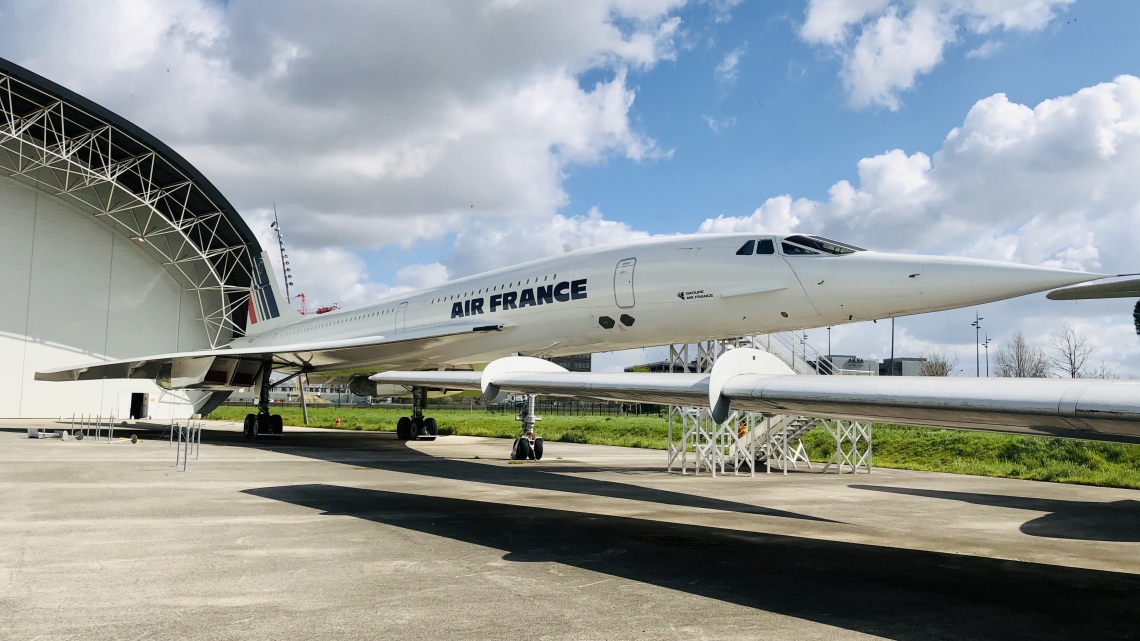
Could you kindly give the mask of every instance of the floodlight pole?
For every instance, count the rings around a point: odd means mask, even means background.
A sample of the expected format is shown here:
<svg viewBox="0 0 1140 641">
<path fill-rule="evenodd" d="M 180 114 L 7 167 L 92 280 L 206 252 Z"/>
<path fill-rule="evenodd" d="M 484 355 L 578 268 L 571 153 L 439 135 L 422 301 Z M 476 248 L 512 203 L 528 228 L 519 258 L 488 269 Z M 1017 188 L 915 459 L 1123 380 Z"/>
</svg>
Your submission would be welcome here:
<svg viewBox="0 0 1140 641">
<path fill-rule="evenodd" d="M 976 320 L 970 324 L 975 327 L 976 331 L 976 377 L 980 377 L 980 321 L 985 319 L 979 316 L 975 311 Z M 987 348 L 987 372 L 988 370 L 988 346 Z"/>
<path fill-rule="evenodd" d="M 988 346 L 992 340 L 987 335 L 987 339 L 981 344 L 985 349 L 987 357 L 987 377 L 989 377 L 990 373 L 988 353 Z"/>
<path fill-rule="evenodd" d="M 894 376 L 895 364 L 895 319 L 892 315 L 891 344 L 890 355 L 890 376 Z"/>
</svg>

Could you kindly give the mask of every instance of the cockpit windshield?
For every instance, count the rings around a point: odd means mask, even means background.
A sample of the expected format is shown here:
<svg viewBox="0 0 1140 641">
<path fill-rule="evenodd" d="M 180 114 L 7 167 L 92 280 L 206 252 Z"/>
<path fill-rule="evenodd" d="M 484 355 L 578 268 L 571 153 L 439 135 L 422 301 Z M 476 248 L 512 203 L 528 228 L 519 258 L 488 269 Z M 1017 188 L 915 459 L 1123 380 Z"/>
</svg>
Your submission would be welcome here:
<svg viewBox="0 0 1140 641">
<path fill-rule="evenodd" d="M 784 253 L 795 255 L 817 253 L 801 251 L 793 245 L 789 248 L 790 243 L 806 248 L 833 255 L 844 255 L 866 250 L 862 248 L 817 236 L 794 235 L 785 237 L 783 247 Z"/>
</svg>

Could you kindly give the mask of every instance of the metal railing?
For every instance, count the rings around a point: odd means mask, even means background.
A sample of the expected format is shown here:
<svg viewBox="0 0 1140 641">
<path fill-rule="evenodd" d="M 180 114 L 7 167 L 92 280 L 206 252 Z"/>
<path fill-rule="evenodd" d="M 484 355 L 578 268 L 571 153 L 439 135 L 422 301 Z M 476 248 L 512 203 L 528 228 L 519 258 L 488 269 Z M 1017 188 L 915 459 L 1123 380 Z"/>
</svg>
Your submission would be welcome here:
<svg viewBox="0 0 1140 641">
<path fill-rule="evenodd" d="M 829 356 L 822 354 L 808 343 L 804 337 L 794 332 L 771 332 L 773 333 L 753 335 L 745 339 L 752 347 L 764 350 L 780 358 L 797 374 L 812 375 L 877 375 L 877 373 L 869 370 L 855 370 L 836 367 Z"/>
</svg>

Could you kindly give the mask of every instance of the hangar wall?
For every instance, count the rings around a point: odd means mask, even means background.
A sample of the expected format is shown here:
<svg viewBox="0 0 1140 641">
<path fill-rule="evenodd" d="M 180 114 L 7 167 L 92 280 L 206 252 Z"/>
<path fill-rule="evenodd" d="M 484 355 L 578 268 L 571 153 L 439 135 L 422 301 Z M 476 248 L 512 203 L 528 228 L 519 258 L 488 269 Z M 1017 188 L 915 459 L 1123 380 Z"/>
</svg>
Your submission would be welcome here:
<svg viewBox="0 0 1140 641">
<path fill-rule="evenodd" d="M 195 292 L 184 290 L 165 268 L 108 225 L 59 198 L 0 175 L 0 337 L 0 418 L 56 418 L 85 413 L 128 417 L 131 392 L 148 394 L 148 414 L 151 419 L 188 418 L 193 412 L 193 404 L 206 397 L 204 392 L 169 392 L 146 380 L 115 380 L 60 383 L 33 381 L 35 371 L 113 358 L 210 348 Z"/>
</svg>

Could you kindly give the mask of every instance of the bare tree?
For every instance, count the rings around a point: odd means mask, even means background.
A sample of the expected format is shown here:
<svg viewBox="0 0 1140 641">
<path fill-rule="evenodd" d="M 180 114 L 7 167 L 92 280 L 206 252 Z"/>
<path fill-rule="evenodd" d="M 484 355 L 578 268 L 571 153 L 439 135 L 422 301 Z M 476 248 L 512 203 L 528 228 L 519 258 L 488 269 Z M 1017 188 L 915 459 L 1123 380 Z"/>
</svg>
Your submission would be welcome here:
<svg viewBox="0 0 1140 641">
<path fill-rule="evenodd" d="M 944 354 L 932 351 L 926 355 L 926 360 L 920 364 L 919 373 L 923 376 L 950 376 L 958 363 L 958 359 L 956 355 L 951 359 Z"/>
<path fill-rule="evenodd" d="M 1072 378 L 1081 378 L 1086 376 L 1085 367 L 1093 350 L 1093 346 L 1087 337 L 1081 333 L 1069 322 L 1064 322 L 1061 331 L 1054 335 L 1052 342 L 1052 349 L 1055 355 L 1051 360 L 1054 367 L 1064 375 L 1068 375 Z"/>
<path fill-rule="evenodd" d="M 1099 368 L 1084 373 L 1084 377 L 1088 378 L 1107 379 L 1118 379 L 1121 377 L 1113 371 L 1106 363 L 1102 362 Z"/>
<path fill-rule="evenodd" d="M 999 347 L 997 355 L 997 365 L 996 369 L 999 376 L 1008 377 L 1043 378 L 1048 376 L 1049 368 L 1049 360 L 1043 350 L 1029 344 L 1019 328 L 1014 334 L 1009 341 Z"/>
</svg>

